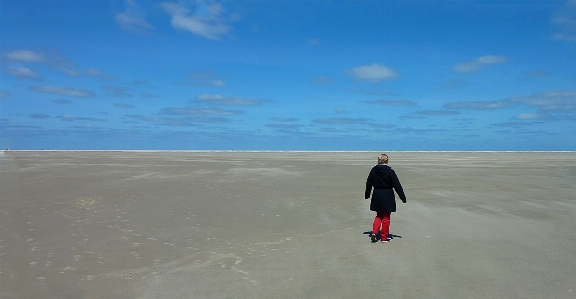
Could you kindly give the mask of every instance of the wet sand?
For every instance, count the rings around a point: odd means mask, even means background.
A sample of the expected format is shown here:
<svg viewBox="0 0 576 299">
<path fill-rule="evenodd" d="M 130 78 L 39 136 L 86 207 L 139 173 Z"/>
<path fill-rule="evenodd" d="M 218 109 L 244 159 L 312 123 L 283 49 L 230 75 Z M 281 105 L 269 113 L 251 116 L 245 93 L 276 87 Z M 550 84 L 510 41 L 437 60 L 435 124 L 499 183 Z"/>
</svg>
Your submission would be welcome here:
<svg viewBox="0 0 576 299">
<path fill-rule="evenodd" d="M 407 204 L 398 203 L 398 212 L 392 214 L 391 233 L 396 236 L 390 244 L 371 243 L 368 235 L 374 215 L 363 198 L 365 180 L 379 153 L 366 152 L 90 152 L 10 151 L 0 153 L 0 298 L 367 298 L 373 296 L 392 298 L 576 298 L 576 153 L 390 152 L 390 165 L 396 170 L 408 198 Z"/>
</svg>

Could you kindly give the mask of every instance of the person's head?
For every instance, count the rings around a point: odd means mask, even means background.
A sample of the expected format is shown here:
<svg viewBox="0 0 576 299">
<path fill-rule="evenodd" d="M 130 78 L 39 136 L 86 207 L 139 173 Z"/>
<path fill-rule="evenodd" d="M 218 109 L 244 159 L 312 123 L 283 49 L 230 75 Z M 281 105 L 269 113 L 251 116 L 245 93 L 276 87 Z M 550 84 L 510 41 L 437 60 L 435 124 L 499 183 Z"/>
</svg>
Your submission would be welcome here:
<svg viewBox="0 0 576 299">
<path fill-rule="evenodd" d="M 380 154 L 378 157 L 378 164 L 387 164 L 388 162 L 388 156 L 385 154 Z"/>
</svg>

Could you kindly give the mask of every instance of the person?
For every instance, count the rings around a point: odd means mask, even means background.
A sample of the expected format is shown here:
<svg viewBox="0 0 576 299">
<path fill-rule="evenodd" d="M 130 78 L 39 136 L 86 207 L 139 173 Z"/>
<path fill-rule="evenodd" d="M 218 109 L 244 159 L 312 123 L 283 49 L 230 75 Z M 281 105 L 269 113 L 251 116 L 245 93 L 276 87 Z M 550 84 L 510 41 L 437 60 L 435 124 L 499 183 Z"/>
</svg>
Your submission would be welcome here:
<svg viewBox="0 0 576 299">
<path fill-rule="evenodd" d="M 404 204 L 406 201 L 406 197 L 400 182 L 394 170 L 388 164 L 388 157 L 385 153 L 378 156 L 378 164 L 371 169 L 366 182 L 365 199 L 369 199 L 372 188 L 374 188 L 371 199 L 370 210 L 376 212 L 376 216 L 373 223 L 373 227 L 371 235 L 371 239 L 373 243 L 377 241 L 380 232 L 380 240 L 384 243 L 388 242 L 392 239 L 389 238 L 390 216 L 392 212 L 396 212 L 396 205 L 394 189 Z"/>
</svg>

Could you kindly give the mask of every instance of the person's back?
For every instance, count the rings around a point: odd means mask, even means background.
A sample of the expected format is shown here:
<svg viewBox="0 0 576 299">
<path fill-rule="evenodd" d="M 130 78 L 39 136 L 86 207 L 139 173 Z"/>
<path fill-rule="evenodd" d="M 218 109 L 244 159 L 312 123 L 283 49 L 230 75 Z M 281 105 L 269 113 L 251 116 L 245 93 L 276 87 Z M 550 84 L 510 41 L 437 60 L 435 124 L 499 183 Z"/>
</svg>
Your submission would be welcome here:
<svg viewBox="0 0 576 299">
<path fill-rule="evenodd" d="M 373 167 L 368 178 L 367 183 L 367 192 L 370 192 L 368 184 L 375 189 L 394 189 L 398 194 L 403 201 L 405 201 L 405 196 L 401 185 L 397 176 L 395 172 L 389 165 L 385 164 L 378 164 Z M 364 197 L 368 198 L 369 196 Z"/>
</svg>

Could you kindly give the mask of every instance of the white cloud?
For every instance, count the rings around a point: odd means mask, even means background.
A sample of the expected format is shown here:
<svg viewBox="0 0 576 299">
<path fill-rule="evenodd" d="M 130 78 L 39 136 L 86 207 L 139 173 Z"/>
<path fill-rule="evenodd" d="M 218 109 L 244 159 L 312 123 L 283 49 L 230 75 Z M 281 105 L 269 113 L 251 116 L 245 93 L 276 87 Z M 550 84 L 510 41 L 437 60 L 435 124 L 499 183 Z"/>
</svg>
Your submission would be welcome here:
<svg viewBox="0 0 576 299">
<path fill-rule="evenodd" d="M 398 72 L 383 65 L 375 64 L 370 65 L 362 66 L 358 66 L 346 71 L 346 73 L 360 81 L 365 81 L 375 83 L 400 76 Z"/>
<path fill-rule="evenodd" d="M 172 17 L 171 22 L 172 26 L 176 29 L 189 31 L 195 34 L 209 39 L 218 40 L 224 35 L 228 34 L 231 29 L 223 15 L 224 9 L 220 3 L 211 1 L 207 4 L 201 3 L 196 7 L 196 11 L 192 13 L 190 9 L 182 2 L 177 3 L 171 2 L 164 2 L 159 5 Z"/>
<path fill-rule="evenodd" d="M 78 97 L 83 98 L 92 96 L 94 94 L 90 91 L 86 90 L 77 88 L 57 86 L 45 85 L 41 86 L 30 86 L 29 89 L 33 91 L 45 93 L 49 93 L 56 94 L 64 96 Z"/>
<path fill-rule="evenodd" d="M 9 63 L 15 64 L 38 63 L 42 63 L 47 65 L 54 69 L 65 73 L 70 76 L 78 76 L 81 74 L 74 69 L 75 65 L 74 63 L 64 58 L 54 55 L 47 55 L 43 53 L 31 51 L 32 50 L 16 50 L 5 54 Z M 19 72 L 19 76 L 29 76 L 33 74 L 29 71 L 22 69 Z M 17 66 L 21 68 L 21 65 Z"/>
<path fill-rule="evenodd" d="M 452 70 L 456 72 L 465 73 L 475 72 L 480 70 L 484 67 L 490 65 L 504 63 L 508 61 L 508 59 L 506 56 L 502 56 L 486 55 L 487 56 L 482 56 L 469 61 L 464 62 L 456 65 L 452 67 Z"/>
<path fill-rule="evenodd" d="M 201 94 L 196 96 L 196 101 L 201 102 L 217 105 L 245 106 L 249 106 L 260 105 L 264 103 L 268 103 L 272 102 L 271 100 L 257 99 L 248 99 L 235 97 L 216 95 L 205 94 Z"/>
<path fill-rule="evenodd" d="M 154 28 L 145 18 L 145 13 L 135 1 L 131 0 L 126 0 L 126 9 L 123 13 L 118 13 L 115 17 L 115 19 L 118 23 L 122 29 L 129 31 L 138 32 L 145 32 Z"/>
<path fill-rule="evenodd" d="M 8 69 L 8 73 L 9 73 L 16 76 L 20 78 L 33 79 L 41 79 L 42 77 L 40 74 L 26 67 L 19 67 L 15 68 L 10 68 Z"/>
<path fill-rule="evenodd" d="M 46 56 L 44 54 L 28 50 L 16 50 L 6 54 L 6 57 L 12 62 L 42 62 L 46 60 Z"/>
</svg>

